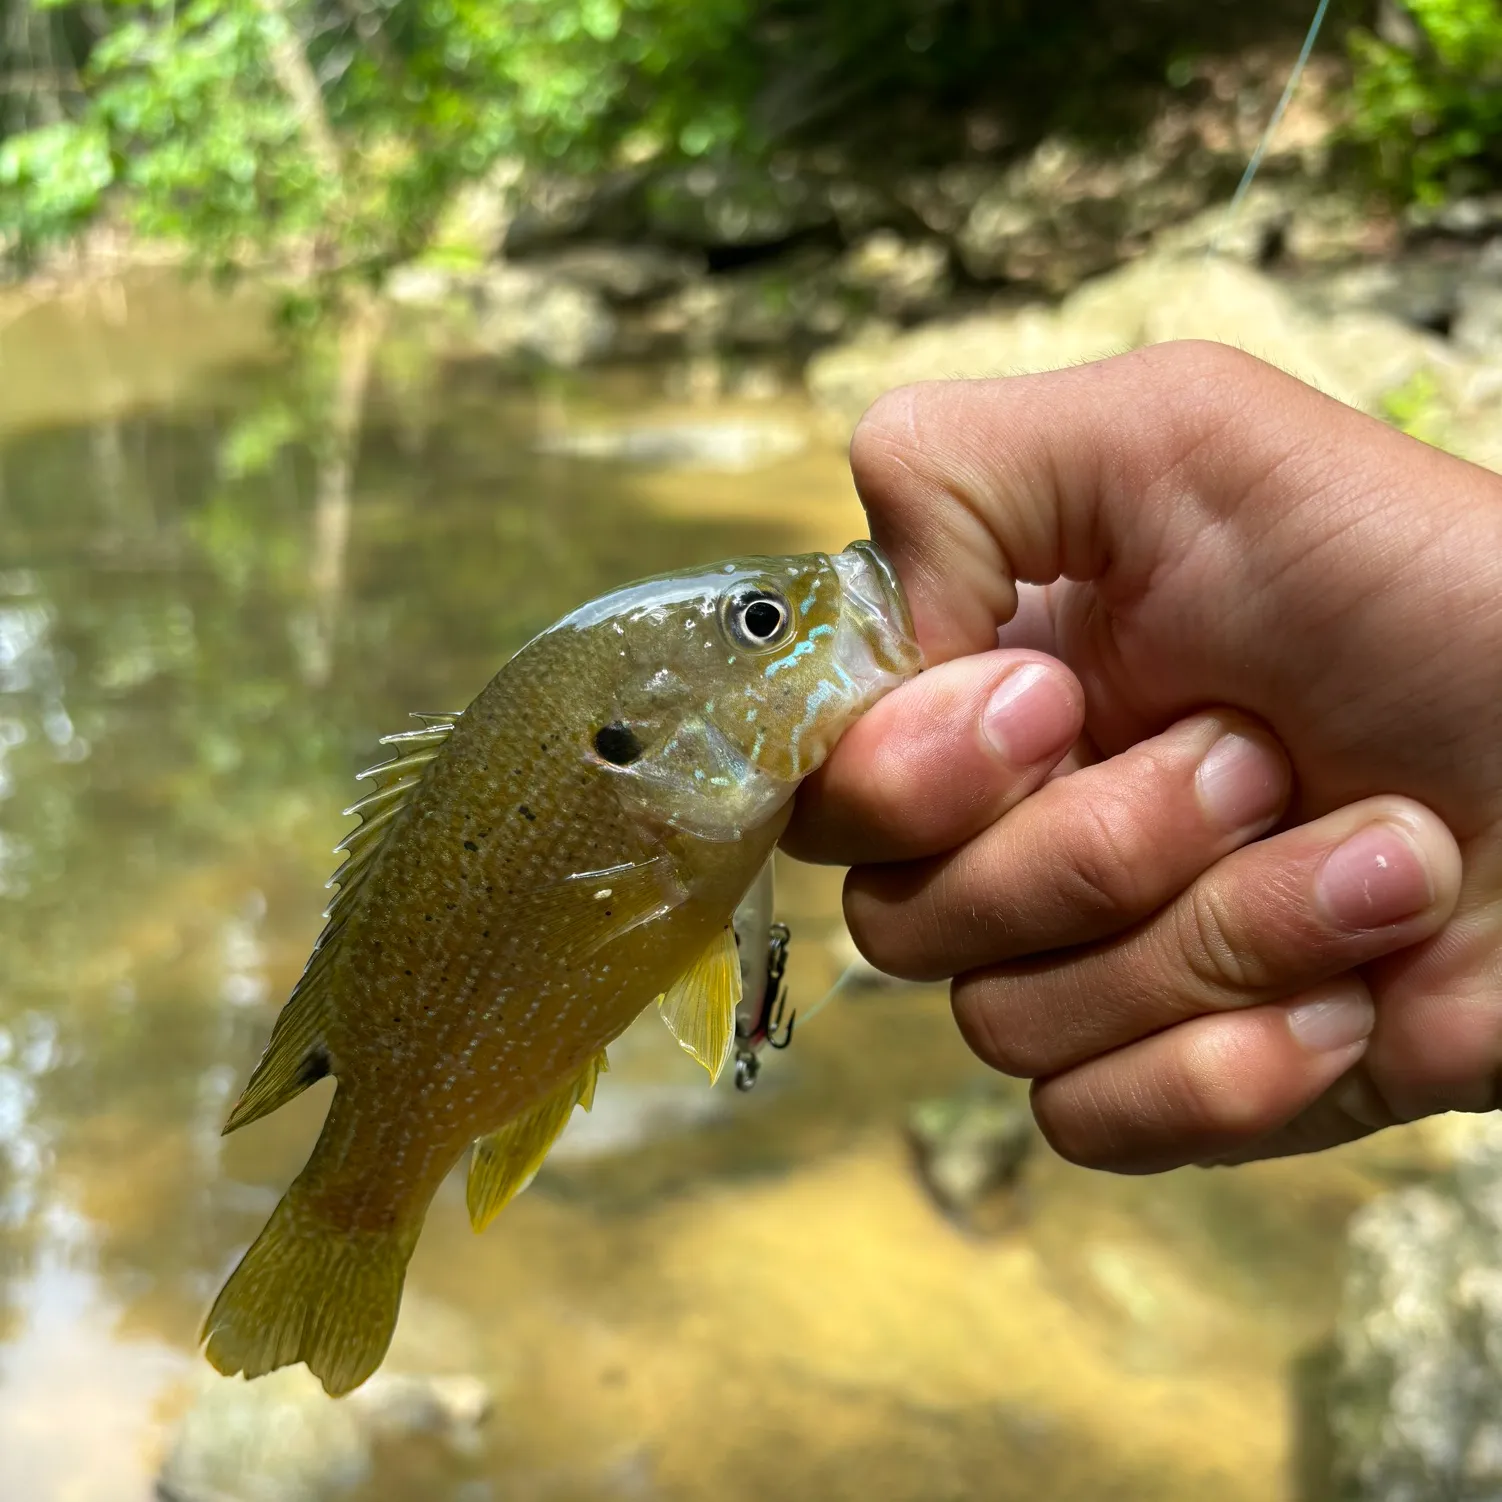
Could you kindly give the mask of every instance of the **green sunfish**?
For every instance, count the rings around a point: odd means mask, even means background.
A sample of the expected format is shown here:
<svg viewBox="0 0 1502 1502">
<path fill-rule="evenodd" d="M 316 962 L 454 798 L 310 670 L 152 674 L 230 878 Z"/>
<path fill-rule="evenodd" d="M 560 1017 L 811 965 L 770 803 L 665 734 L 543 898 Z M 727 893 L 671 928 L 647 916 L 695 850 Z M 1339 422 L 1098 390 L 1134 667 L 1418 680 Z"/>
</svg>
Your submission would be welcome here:
<svg viewBox="0 0 1502 1502">
<path fill-rule="evenodd" d="M 905 600 L 891 567 L 873 544 L 859 541 L 842 553 L 738 560 L 627 585 L 584 605 L 522 647 L 463 712 L 386 739 L 395 757 L 365 774 L 373 789 L 360 803 L 323 932 L 224 1131 L 230 1132 L 275 1110 L 328 1073 L 339 1085 L 312 1155 L 220 1292 L 205 1322 L 206 1356 L 221 1373 L 253 1377 L 302 1360 L 334 1396 L 359 1387 L 383 1360 L 397 1317 L 406 1267 L 438 1185 L 472 1144 L 466 1199 L 473 1228 L 482 1229 L 535 1172 L 577 1104 L 589 1108 L 608 1044 L 654 1001 L 676 1040 L 716 1078 L 732 1051 L 741 978 L 730 920 L 786 825 L 795 791 L 854 719 L 922 666 Z"/>
</svg>

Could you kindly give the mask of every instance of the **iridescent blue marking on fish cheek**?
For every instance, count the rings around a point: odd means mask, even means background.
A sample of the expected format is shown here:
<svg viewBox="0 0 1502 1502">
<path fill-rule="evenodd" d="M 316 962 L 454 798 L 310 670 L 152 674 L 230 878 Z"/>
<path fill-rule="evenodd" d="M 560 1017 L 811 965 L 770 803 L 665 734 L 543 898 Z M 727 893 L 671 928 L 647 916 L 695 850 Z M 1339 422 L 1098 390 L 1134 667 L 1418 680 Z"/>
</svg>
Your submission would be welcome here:
<svg viewBox="0 0 1502 1502">
<path fill-rule="evenodd" d="M 838 686 L 828 679 L 821 679 L 818 684 L 810 693 L 806 701 L 806 712 L 803 719 L 794 730 L 790 739 L 790 749 L 795 759 L 798 757 L 802 735 L 810 726 L 817 711 L 839 693 Z"/>
<path fill-rule="evenodd" d="M 814 650 L 815 645 L 813 641 L 806 639 L 797 644 L 789 654 L 769 664 L 765 670 L 764 675 L 767 679 L 771 679 L 778 672 L 791 665 L 800 657 Z"/>
</svg>

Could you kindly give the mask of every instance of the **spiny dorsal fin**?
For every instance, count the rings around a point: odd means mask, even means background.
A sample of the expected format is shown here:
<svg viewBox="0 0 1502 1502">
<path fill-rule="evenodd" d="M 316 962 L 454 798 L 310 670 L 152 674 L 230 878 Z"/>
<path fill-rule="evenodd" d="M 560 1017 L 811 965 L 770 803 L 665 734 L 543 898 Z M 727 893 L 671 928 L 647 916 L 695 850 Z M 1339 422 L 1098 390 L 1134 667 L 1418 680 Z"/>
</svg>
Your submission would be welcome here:
<svg viewBox="0 0 1502 1502">
<path fill-rule="evenodd" d="M 731 1052 L 735 1028 L 735 1012 L 742 995 L 741 972 L 733 928 L 725 927 L 659 1001 L 662 1018 L 681 1047 L 708 1071 L 712 1085 L 717 1079 Z"/>
<path fill-rule="evenodd" d="M 497 1131 L 477 1140 L 473 1147 L 466 1194 L 472 1229 L 480 1232 L 529 1181 L 537 1171 L 577 1105 L 591 1109 L 598 1075 L 609 1067 L 603 1050 L 526 1113 Z"/>
<path fill-rule="evenodd" d="M 295 989 L 276 1020 L 270 1041 L 222 1131 L 227 1134 L 278 1109 L 331 1070 L 324 1038 L 325 982 L 338 946 L 336 941 L 354 910 L 354 899 L 366 879 L 390 829 L 450 735 L 458 717 L 418 716 L 425 728 L 381 738 L 380 744 L 394 747 L 394 757 L 359 774 L 358 780 L 372 783 L 372 792 L 343 812 L 360 816 L 361 823 L 335 848 L 347 856 L 328 885 L 339 888 L 323 915 L 327 920 Z"/>
</svg>

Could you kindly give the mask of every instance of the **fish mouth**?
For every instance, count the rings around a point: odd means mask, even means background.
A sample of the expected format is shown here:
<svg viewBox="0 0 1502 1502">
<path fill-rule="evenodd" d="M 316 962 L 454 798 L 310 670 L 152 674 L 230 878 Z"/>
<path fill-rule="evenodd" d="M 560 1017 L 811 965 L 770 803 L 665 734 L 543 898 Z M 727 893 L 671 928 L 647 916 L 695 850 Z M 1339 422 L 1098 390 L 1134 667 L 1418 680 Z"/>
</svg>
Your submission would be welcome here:
<svg viewBox="0 0 1502 1502">
<path fill-rule="evenodd" d="M 915 637 L 911 614 L 903 588 L 889 559 L 873 541 L 862 539 L 852 543 L 830 559 L 841 583 L 844 607 L 870 650 L 875 667 L 901 681 L 916 675 L 923 666 L 922 654 Z"/>
</svg>

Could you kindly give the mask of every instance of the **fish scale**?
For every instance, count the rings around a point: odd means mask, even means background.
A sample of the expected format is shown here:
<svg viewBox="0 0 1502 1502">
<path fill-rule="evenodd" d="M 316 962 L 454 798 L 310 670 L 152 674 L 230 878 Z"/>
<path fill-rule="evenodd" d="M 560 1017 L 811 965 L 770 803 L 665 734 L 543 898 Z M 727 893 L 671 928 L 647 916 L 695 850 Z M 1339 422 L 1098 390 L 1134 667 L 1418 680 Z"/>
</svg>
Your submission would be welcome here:
<svg viewBox="0 0 1502 1502">
<path fill-rule="evenodd" d="M 740 560 L 629 585 L 582 607 L 521 649 L 464 712 L 389 741 L 397 755 L 371 772 L 326 928 L 225 1130 L 234 1130 L 276 1109 L 326 1072 L 339 1083 L 311 1157 L 218 1296 L 204 1326 L 208 1358 L 220 1371 L 251 1376 L 304 1360 L 332 1394 L 355 1388 L 380 1364 L 396 1319 L 405 1269 L 436 1188 L 472 1143 L 468 1204 L 477 1231 L 526 1183 L 576 1105 L 590 1106 L 607 1047 L 654 1000 L 677 1039 L 715 1078 L 730 1054 L 741 981 L 730 918 L 786 825 L 795 791 L 851 721 L 921 666 L 896 576 L 871 543 L 838 554 Z"/>
</svg>

